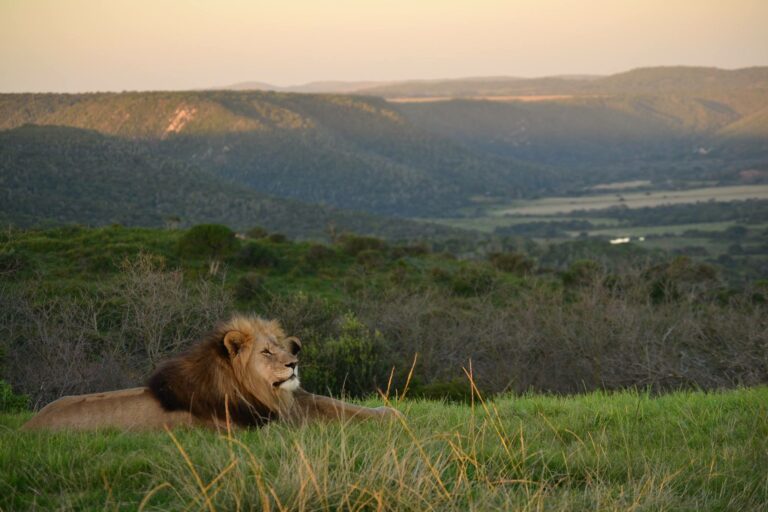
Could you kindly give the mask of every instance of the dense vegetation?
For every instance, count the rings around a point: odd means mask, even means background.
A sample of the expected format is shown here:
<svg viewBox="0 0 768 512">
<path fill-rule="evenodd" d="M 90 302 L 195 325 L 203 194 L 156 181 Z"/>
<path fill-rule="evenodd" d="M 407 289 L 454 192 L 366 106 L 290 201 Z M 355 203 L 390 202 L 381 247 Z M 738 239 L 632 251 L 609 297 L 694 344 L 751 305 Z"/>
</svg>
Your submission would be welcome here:
<svg viewBox="0 0 768 512">
<path fill-rule="evenodd" d="M 721 182 L 735 182 L 741 179 L 739 172 L 748 169 L 765 170 L 768 93 L 768 68 L 752 68 L 730 71 L 708 68 L 642 68 L 612 76 L 589 79 L 550 78 L 455 81 L 394 85 L 368 91 L 386 96 L 445 96 L 453 101 L 402 103 L 399 110 L 415 125 L 454 140 L 482 152 L 564 168 L 577 172 L 576 183 L 638 179 L 650 179 L 658 184 L 673 180 L 715 180 Z M 504 101 L 505 97 L 517 96 L 551 97 L 545 101 Z"/>
<path fill-rule="evenodd" d="M 502 192 L 514 197 L 536 190 L 555 190 L 555 175 L 527 164 L 482 155 L 416 128 L 382 99 L 338 96 L 219 91 L 64 95 L 0 95 L 0 129 L 10 129 L 26 124 L 57 125 L 94 130 L 106 135 L 133 140 L 143 151 L 203 168 L 214 175 L 267 194 L 338 207 L 401 216 L 434 213 L 467 203 L 471 196 Z"/>
<path fill-rule="evenodd" d="M 219 222 L 242 229 L 258 224 L 296 237 L 324 239 L 334 230 L 363 232 L 394 239 L 471 236 L 458 230 L 400 219 L 387 219 L 364 213 L 329 208 L 271 196 L 225 181 L 194 165 L 154 154 L 143 144 L 74 128 L 26 126 L 0 133 L 0 182 L 5 196 L 0 205 L 0 222 L 24 227 L 76 223 L 98 226 L 116 223 L 132 226 L 160 227 L 165 225 L 188 226 L 203 222 Z"/>
<path fill-rule="evenodd" d="M 478 386 L 486 393 L 534 390 L 566 393 L 639 386 L 661 391 L 686 387 L 715 388 L 757 384 L 768 381 L 765 287 L 730 288 L 720 281 L 714 267 L 682 258 L 652 261 L 626 246 L 609 246 L 613 254 L 603 262 L 590 258 L 589 244 L 556 253 L 547 248 L 538 261 L 512 248 L 490 254 L 486 260 L 463 261 L 421 245 L 390 245 L 378 239 L 344 234 L 333 246 L 290 242 L 280 235 L 254 230 L 250 239 L 239 240 L 225 227 L 208 225 L 185 231 L 163 231 L 114 227 L 98 229 L 73 228 L 5 233 L 0 265 L 4 278 L 0 301 L 3 351 L 7 362 L 3 377 L 38 406 L 63 394 L 139 384 L 159 360 L 194 341 L 230 310 L 252 310 L 281 320 L 289 332 L 304 340 L 302 374 L 305 385 L 313 391 L 365 395 L 392 380 L 391 389 L 402 389 L 413 364 L 412 389 L 413 394 L 467 399 L 470 392 L 462 370 L 472 363 Z M 40 361 L 45 361 L 47 372 L 39 372 Z"/>
</svg>

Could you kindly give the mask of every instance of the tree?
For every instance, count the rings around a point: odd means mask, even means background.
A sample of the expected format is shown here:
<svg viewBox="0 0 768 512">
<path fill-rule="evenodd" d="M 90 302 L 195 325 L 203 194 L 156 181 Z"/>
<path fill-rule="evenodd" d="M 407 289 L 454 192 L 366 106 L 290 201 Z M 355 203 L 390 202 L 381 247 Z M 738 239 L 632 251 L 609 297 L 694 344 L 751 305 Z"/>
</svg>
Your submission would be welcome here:
<svg viewBox="0 0 768 512">
<path fill-rule="evenodd" d="M 179 253 L 183 256 L 208 258 L 210 262 L 210 272 L 215 275 L 222 260 L 236 251 L 239 245 L 234 232 L 225 226 L 216 224 L 203 224 L 192 227 L 179 239 Z"/>
</svg>

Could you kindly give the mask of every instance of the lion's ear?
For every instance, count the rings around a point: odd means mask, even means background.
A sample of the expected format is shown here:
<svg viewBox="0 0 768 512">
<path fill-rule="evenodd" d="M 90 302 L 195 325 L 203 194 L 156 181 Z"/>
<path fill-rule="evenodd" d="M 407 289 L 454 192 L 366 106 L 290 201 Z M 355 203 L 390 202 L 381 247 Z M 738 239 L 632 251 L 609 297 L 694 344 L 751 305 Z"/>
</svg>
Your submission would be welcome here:
<svg viewBox="0 0 768 512">
<path fill-rule="evenodd" d="M 231 357 L 235 357 L 240 351 L 244 345 L 244 338 L 243 334 L 237 331 L 230 331 L 223 337 L 223 343 L 227 351 Z"/>
<path fill-rule="evenodd" d="M 285 339 L 288 346 L 289 350 L 293 355 L 297 355 L 301 351 L 302 345 L 300 339 L 292 336 Z"/>
</svg>

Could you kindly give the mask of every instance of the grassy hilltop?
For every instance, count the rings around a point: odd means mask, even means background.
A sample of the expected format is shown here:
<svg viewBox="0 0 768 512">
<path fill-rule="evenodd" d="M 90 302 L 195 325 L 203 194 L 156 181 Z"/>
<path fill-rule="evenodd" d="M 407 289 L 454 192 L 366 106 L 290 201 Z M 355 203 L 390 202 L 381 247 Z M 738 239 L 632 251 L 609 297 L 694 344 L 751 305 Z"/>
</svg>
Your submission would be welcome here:
<svg viewBox="0 0 768 512">
<path fill-rule="evenodd" d="M 547 396 L 501 397 L 490 402 L 475 401 L 474 407 L 408 399 L 393 402 L 408 417 L 405 424 L 312 425 L 295 429 L 274 425 L 256 431 L 219 434 L 199 431 L 148 434 L 104 433 L 20 433 L 15 430 L 30 414 L 0 415 L 0 510 L 137 510 L 393 510 L 755 510 L 768 510 L 768 482 L 764 469 L 768 464 L 768 389 L 758 388 L 718 393 L 679 393 L 655 398 L 642 393 L 594 394 L 565 398 Z"/>
</svg>

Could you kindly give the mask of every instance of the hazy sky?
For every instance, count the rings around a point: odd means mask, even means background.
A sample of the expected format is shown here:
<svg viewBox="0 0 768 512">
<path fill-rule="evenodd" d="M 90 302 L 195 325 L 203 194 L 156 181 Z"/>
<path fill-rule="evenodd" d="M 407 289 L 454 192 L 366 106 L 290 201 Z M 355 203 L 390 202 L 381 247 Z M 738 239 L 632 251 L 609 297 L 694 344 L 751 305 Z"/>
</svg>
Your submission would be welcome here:
<svg viewBox="0 0 768 512">
<path fill-rule="evenodd" d="M 319 80 L 381 80 L 495 75 L 534 76 L 561 74 L 607 74 L 642 66 L 686 64 L 733 68 L 768 64 L 768 0 L 236 0 L 0 0 L 0 92 L 182 89 L 221 85 L 253 80 L 283 85 Z"/>
</svg>

